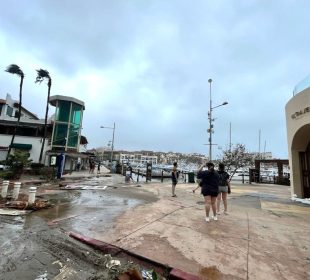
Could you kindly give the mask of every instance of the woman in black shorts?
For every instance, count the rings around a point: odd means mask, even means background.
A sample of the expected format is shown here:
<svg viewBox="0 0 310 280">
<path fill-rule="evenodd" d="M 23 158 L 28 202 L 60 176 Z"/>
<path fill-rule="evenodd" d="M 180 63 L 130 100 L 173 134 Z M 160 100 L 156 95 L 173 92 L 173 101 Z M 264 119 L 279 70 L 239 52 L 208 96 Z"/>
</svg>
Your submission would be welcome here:
<svg viewBox="0 0 310 280">
<path fill-rule="evenodd" d="M 210 213 L 210 209 L 212 206 L 213 218 L 216 222 L 217 220 L 216 209 L 216 199 L 218 195 L 219 189 L 219 177 L 218 173 L 214 170 L 214 165 L 211 161 L 205 165 L 202 165 L 199 169 L 197 174 L 197 178 L 202 180 L 201 181 L 201 192 L 204 197 L 205 200 L 206 222 L 210 222 L 209 211 Z M 209 170 L 203 171 L 203 169 L 206 165 L 208 169 Z"/>
</svg>

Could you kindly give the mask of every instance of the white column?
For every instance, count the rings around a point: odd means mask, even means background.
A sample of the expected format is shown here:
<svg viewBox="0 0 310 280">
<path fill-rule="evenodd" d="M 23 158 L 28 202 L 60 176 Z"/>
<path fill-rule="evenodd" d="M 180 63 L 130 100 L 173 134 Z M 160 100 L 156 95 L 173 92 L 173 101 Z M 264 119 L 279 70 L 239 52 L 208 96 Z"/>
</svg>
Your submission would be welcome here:
<svg viewBox="0 0 310 280">
<path fill-rule="evenodd" d="M 2 185 L 2 189 L 1 196 L 2 198 L 6 198 L 7 196 L 8 184 L 9 186 L 9 181 L 3 181 Z"/>
<path fill-rule="evenodd" d="M 21 185 L 21 182 L 15 182 L 14 184 L 13 195 L 13 199 L 16 200 L 18 199 L 20 189 Z"/>
<path fill-rule="evenodd" d="M 38 189 L 35 187 L 31 187 L 30 186 L 29 191 L 28 203 L 31 205 L 35 202 L 36 190 Z"/>
</svg>

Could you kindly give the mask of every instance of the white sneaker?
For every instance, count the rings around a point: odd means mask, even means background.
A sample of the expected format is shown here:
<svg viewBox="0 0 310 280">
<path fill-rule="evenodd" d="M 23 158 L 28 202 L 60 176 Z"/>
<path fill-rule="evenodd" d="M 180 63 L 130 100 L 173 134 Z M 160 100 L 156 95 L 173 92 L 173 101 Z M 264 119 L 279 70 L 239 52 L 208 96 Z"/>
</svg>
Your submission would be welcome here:
<svg viewBox="0 0 310 280">
<path fill-rule="evenodd" d="M 218 220 L 217 216 L 215 216 L 213 217 L 214 221 L 217 221 Z"/>
<path fill-rule="evenodd" d="M 225 216 L 226 215 L 229 215 L 227 211 L 224 211 Z"/>
<path fill-rule="evenodd" d="M 206 217 L 205 220 L 206 222 L 210 222 L 210 218 L 208 217 Z"/>
</svg>

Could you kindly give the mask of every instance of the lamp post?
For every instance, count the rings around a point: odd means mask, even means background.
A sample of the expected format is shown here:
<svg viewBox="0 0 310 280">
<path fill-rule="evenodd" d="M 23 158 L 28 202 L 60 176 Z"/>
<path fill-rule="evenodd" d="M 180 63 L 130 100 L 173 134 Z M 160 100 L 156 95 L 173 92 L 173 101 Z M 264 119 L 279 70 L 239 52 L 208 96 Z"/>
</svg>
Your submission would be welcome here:
<svg viewBox="0 0 310 280">
<path fill-rule="evenodd" d="M 114 143 L 115 127 L 115 123 L 114 121 L 113 127 L 100 126 L 100 128 L 113 129 L 112 141 L 111 150 L 111 167 L 112 165 L 113 155 L 114 147 Z"/>
<path fill-rule="evenodd" d="M 217 108 L 221 106 L 227 105 L 229 103 L 227 102 L 223 102 L 222 104 L 212 107 L 212 92 L 211 87 L 212 79 L 209 79 L 208 81 L 210 85 L 210 97 L 209 110 L 208 114 L 209 124 L 209 129 L 207 130 L 209 134 L 209 161 L 212 161 L 212 133 L 214 132 L 213 128 L 213 124 L 214 119 L 212 119 L 212 113 L 213 109 Z"/>
</svg>

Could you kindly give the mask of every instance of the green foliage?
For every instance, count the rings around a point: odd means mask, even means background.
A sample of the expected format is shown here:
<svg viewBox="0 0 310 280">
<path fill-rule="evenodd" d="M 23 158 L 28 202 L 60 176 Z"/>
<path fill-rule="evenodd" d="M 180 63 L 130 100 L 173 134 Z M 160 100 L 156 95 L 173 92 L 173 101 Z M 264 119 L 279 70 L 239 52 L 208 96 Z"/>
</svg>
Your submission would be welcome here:
<svg viewBox="0 0 310 280">
<path fill-rule="evenodd" d="M 40 169 L 39 175 L 41 175 L 42 179 L 50 181 L 50 180 L 54 180 L 56 176 L 56 172 L 55 168 L 51 167 L 44 167 Z"/>
<path fill-rule="evenodd" d="M 24 167 L 28 166 L 31 161 L 31 160 L 27 159 L 29 158 L 29 153 L 22 150 L 17 150 L 19 149 L 15 150 L 14 155 L 10 154 L 8 159 L 7 161 L 7 165 L 11 168 L 9 169 L 13 172 L 16 179 L 20 178 L 21 173 L 22 174 Z"/>
<path fill-rule="evenodd" d="M 1 170 L 0 173 L 0 178 L 4 180 L 10 180 L 15 178 L 14 175 L 14 173 L 12 171 L 8 170 Z"/>
<path fill-rule="evenodd" d="M 34 175 L 40 175 L 41 173 L 41 169 L 44 168 L 44 164 L 40 163 L 31 163 L 30 166 L 32 170 Z"/>
<path fill-rule="evenodd" d="M 50 87 L 51 80 L 49 72 L 46 70 L 40 69 L 35 71 L 37 71 L 36 83 L 41 83 L 44 79 L 48 79 L 48 84 Z"/>
<path fill-rule="evenodd" d="M 225 166 L 226 167 L 226 171 L 231 174 L 230 175 L 231 177 L 236 173 L 237 169 L 241 168 L 242 167 L 250 167 L 254 165 L 254 161 L 258 157 L 246 151 L 246 148 L 244 144 L 239 143 L 235 145 L 231 147 L 231 149 L 223 151 L 222 162 Z"/>
<path fill-rule="evenodd" d="M 21 77 L 24 77 L 24 73 L 23 72 L 18 65 L 14 64 L 12 64 L 8 66 L 5 71 L 11 74 L 15 74 Z"/>
</svg>

